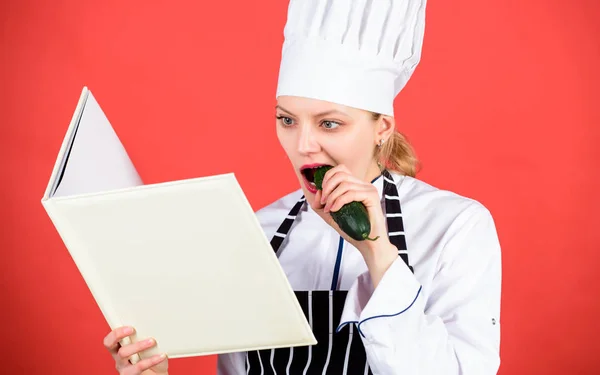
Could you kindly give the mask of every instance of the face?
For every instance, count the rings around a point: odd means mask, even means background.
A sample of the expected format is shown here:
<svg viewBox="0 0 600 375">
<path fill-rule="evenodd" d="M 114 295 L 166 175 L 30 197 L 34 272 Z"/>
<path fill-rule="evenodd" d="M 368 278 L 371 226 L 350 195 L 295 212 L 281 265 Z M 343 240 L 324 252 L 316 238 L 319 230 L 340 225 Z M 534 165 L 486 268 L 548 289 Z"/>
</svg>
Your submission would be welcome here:
<svg viewBox="0 0 600 375">
<path fill-rule="evenodd" d="M 282 96 L 277 99 L 276 114 L 276 125 L 278 138 L 290 161 L 299 180 L 305 195 L 310 202 L 316 192 L 312 179 L 311 169 L 321 165 L 345 165 L 354 176 L 365 181 L 371 181 L 381 173 L 374 157 L 375 148 L 381 138 L 388 139 L 395 126 L 386 116 L 376 121 L 370 112 L 329 102 L 301 97 Z"/>
</svg>

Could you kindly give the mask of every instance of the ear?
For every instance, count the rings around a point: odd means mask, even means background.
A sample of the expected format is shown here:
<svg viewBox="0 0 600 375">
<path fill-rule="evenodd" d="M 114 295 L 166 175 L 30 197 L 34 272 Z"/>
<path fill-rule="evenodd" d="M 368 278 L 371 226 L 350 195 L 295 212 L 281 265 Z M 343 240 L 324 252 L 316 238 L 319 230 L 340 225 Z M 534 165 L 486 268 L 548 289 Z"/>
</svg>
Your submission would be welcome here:
<svg viewBox="0 0 600 375">
<path fill-rule="evenodd" d="M 381 139 L 388 141 L 392 135 L 395 129 L 395 118 L 391 116 L 385 115 L 381 115 L 378 121 L 377 127 L 376 138 L 377 142 Z"/>
</svg>

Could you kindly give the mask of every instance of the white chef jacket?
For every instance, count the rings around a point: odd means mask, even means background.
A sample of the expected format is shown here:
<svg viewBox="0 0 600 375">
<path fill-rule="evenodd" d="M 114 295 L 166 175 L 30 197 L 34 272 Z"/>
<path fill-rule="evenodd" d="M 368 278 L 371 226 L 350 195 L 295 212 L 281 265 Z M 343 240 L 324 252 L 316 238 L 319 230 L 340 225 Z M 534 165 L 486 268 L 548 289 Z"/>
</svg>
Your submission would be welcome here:
<svg viewBox="0 0 600 375">
<path fill-rule="evenodd" d="M 414 275 L 399 257 L 386 272 L 374 291 L 364 258 L 355 247 L 345 241 L 341 266 L 339 272 L 339 290 L 349 290 L 339 326 L 352 323 L 358 328 L 372 373 L 381 375 L 402 374 L 487 375 L 497 374 L 499 366 L 501 277 L 501 250 L 493 219 L 489 211 L 480 203 L 452 192 L 438 189 L 418 179 L 390 172 L 397 187 L 400 200 L 410 263 L 414 268 Z M 330 290 L 333 276 L 340 235 L 305 203 L 278 254 L 278 258 L 293 290 Z M 290 210 L 302 195 L 301 188 L 257 211 L 257 216 L 266 235 L 270 239 Z M 218 355 L 218 375 L 245 375 L 246 352 Z M 383 177 L 373 182 L 382 197 Z"/>
</svg>

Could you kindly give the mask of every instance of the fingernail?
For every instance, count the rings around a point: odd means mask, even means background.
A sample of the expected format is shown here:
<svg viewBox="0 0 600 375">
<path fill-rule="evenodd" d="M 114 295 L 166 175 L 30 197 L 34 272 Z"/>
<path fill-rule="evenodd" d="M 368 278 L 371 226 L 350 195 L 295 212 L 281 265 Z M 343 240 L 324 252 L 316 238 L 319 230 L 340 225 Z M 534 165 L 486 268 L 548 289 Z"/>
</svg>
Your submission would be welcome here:
<svg viewBox="0 0 600 375">
<path fill-rule="evenodd" d="M 154 339 L 150 338 L 151 339 L 147 339 L 146 342 L 146 343 L 150 345 L 153 344 L 154 344 Z"/>
<path fill-rule="evenodd" d="M 129 327 L 128 327 L 124 329 L 124 333 L 127 335 L 132 334 L 133 332 L 133 328 Z"/>
</svg>

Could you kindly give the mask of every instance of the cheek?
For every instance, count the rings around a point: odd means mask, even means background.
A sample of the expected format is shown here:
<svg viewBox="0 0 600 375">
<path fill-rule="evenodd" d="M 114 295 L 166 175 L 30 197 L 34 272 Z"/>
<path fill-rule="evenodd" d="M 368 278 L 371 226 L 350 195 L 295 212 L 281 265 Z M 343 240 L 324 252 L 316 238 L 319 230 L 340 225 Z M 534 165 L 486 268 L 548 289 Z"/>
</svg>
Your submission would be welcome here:
<svg viewBox="0 0 600 375">
<path fill-rule="evenodd" d="M 293 135 L 288 131 L 283 131 L 278 125 L 277 130 L 277 137 L 281 146 L 290 159 L 293 159 L 294 155 L 294 143 L 295 141 Z"/>
<path fill-rule="evenodd" d="M 372 153 L 372 149 L 369 142 L 369 135 L 364 134 L 357 132 L 350 133 L 342 135 L 344 136 L 333 137 L 327 140 L 327 144 L 324 147 L 329 155 L 337 162 L 347 165 L 351 169 L 361 167 L 365 160 L 368 160 Z"/>
<path fill-rule="evenodd" d="M 287 151 L 287 145 L 286 138 L 284 132 L 281 131 L 280 127 L 276 125 L 276 134 L 279 142 L 282 147 L 283 148 Z"/>
</svg>

